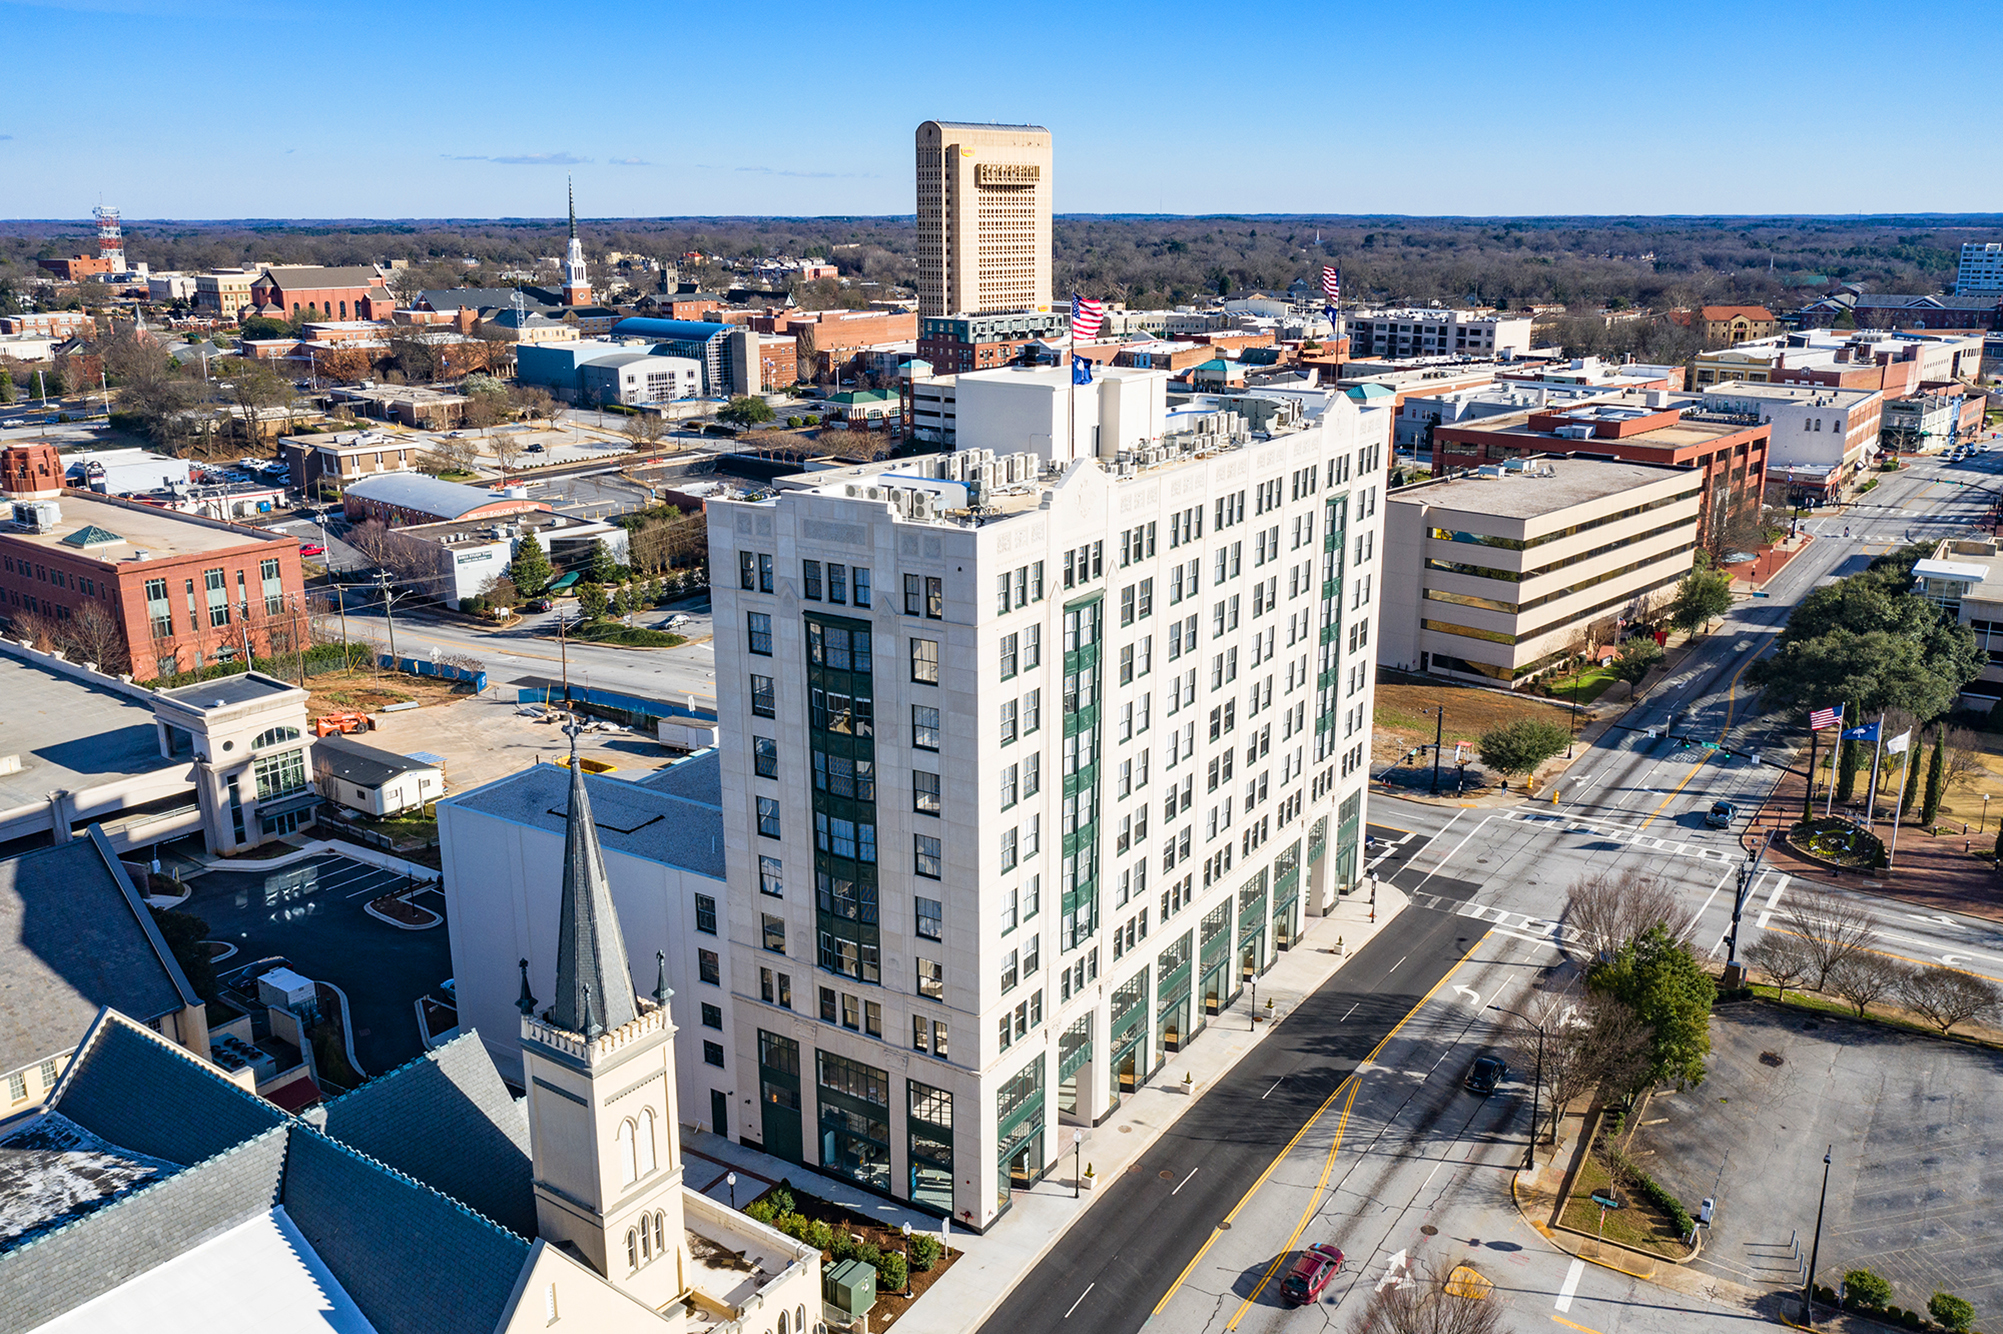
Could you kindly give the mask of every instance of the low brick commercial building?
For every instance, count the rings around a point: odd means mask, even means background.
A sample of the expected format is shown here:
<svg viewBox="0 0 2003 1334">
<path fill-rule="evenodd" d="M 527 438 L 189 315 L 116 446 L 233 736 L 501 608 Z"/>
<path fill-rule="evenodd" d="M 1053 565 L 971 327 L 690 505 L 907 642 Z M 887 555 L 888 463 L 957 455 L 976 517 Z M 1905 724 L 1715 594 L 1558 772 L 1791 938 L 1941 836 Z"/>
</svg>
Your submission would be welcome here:
<svg viewBox="0 0 2003 1334">
<path fill-rule="evenodd" d="M 345 512 L 351 523 L 376 519 L 392 526 L 432 523 L 441 521 L 484 519 L 531 512 L 548 513 L 551 506 L 525 497 L 442 480 L 419 473 L 376 474 L 353 482 L 345 491 Z"/>
<path fill-rule="evenodd" d="M 148 680 L 239 657 L 247 650 L 255 654 L 289 651 L 303 637 L 306 620 L 298 540 L 287 535 L 71 489 L 21 508 L 32 519 L 0 529 L 0 613 L 11 622 L 28 614 L 61 628 L 82 619 L 116 626 L 117 644 L 136 679 Z M 96 652 L 109 659 L 113 643 L 101 638 Z"/>
</svg>

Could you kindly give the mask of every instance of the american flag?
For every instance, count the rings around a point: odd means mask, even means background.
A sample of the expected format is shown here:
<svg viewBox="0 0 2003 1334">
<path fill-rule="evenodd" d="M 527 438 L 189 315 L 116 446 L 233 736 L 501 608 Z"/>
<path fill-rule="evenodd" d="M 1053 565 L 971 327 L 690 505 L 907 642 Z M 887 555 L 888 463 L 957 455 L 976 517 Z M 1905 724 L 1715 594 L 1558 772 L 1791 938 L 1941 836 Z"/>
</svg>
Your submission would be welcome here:
<svg viewBox="0 0 2003 1334">
<path fill-rule="evenodd" d="M 1340 300 L 1340 275 L 1339 268 L 1332 266 L 1324 266 L 1322 270 L 1322 289 L 1326 298 L 1332 303 Z"/>
<path fill-rule="evenodd" d="M 1082 341 L 1096 338 L 1102 326 L 1104 317 L 1104 303 L 1074 294 L 1070 322 L 1070 330 L 1074 340 Z"/>
<path fill-rule="evenodd" d="M 1812 731 L 1826 730 L 1840 726 L 1844 706 L 1839 705 L 1832 708 L 1825 708 L 1812 711 L 1810 718 L 1810 726 Z"/>
</svg>

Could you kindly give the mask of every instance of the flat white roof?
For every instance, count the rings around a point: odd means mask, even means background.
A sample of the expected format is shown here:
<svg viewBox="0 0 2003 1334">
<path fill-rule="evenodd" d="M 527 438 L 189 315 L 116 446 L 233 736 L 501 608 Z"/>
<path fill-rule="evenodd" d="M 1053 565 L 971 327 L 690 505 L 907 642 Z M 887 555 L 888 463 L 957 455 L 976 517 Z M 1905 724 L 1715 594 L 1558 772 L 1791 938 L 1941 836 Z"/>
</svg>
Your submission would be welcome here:
<svg viewBox="0 0 2003 1334">
<path fill-rule="evenodd" d="M 97 1334 L 105 1330 L 146 1330 L 150 1334 L 214 1334 L 218 1330 L 256 1330 L 258 1334 L 377 1334 L 374 1328 L 279 1206 L 236 1226 L 202 1245 L 174 1257 L 36 1329 L 36 1334 Z"/>
<path fill-rule="evenodd" d="M 1990 572 L 1988 564 L 1934 559 L 1918 561 L 1913 571 L 1918 577 L 1982 582 Z"/>
</svg>

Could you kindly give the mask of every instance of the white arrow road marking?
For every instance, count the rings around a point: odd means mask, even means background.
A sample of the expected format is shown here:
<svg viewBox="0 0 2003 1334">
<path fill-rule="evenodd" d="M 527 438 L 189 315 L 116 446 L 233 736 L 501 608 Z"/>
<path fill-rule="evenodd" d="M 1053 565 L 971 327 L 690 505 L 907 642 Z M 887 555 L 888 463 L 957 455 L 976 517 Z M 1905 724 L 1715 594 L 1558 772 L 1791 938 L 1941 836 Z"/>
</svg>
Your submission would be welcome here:
<svg viewBox="0 0 2003 1334">
<path fill-rule="evenodd" d="M 1405 1276 L 1397 1272 L 1408 1265 L 1407 1252 L 1402 1249 L 1391 1255 L 1386 1272 L 1376 1285 L 1376 1290 L 1381 1292 L 1388 1287 L 1401 1286 L 1405 1281 Z"/>
<path fill-rule="evenodd" d="M 1481 1007 L 1481 997 L 1479 993 L 1472 989 L 1464 986 L 1456 985 L 1454 989 L 1459 993 L 1467 997 L 1470 1005 L 1478 1011 Z"/>
<path fill-rule="evenodd" d="M 1965 925 L 1945 915 L 1935 915 L 1905 914 L 1913 920 L 1931 924 L 1937 923 L 1951 928 L 1962 929 Z"/>
<path fill-rule="evenodd" d="M 1584 1260 L 1575 1258 L 1571 1263 L 1555 1303 L 1555 1309 L 1561 1312 L 1569 1311 L 1575 1294 L 1585 1268 Z"/>
</svg>

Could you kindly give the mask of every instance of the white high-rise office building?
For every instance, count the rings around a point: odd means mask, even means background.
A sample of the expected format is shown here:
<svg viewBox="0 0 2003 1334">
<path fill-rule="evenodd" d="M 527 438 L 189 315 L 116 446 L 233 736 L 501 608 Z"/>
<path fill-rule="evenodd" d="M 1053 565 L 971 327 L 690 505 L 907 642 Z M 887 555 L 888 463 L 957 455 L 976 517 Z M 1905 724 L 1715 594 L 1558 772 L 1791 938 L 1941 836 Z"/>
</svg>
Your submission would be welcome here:
<svg viewBox="0 0 2003 1334">
<path fill-rule="evenodd" d="M 1376 554 L 1391 415 L 1332 392 L 1202 400 L 1167 414 L 1161 372 L 1117 371 L 1074 389 L 1068 370 L 1012 368 L 959 377 L 959 453 L 780 478 L 766 499 L 710 502 L 733 1024 L 747 1140 L 985 1229 L 1019 1188 L 1059 1161 L 1075 1127 L 1099 1123 L 1215 1017 L 1360 876 L 1373 685 Z"/>
<path fill-rule="evenodd" d="M 1043 127 L 927 121 L 916 129 L 919 317 L 1048 310 L 1051 298 L 1051 135 Z"/>
<path fill-rule="evenodd" d="M 2003 243 L 1965 243 L 1961 246 L 1955 295 L 1980 295 L 2003 294 Z"/>
</svg>

